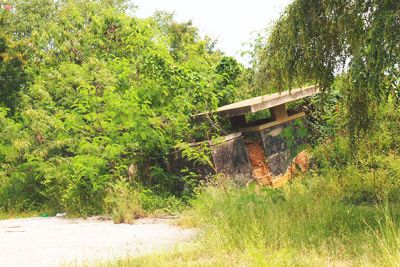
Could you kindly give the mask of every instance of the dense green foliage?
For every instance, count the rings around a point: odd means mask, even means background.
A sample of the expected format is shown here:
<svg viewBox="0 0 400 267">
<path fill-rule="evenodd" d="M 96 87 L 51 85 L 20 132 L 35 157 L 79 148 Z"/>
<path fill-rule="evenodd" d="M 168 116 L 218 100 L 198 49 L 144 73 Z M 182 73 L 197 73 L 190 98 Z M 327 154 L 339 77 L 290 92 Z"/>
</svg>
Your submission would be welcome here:
<svg viewBox="0 0 400 267">
<path fill-rule="evenodd" d="M 21 88 L 21 84 L 24 83 L 25 78 L 25 74 L 23 70 L 23 60 L 21 55 L 18 51 L 18 44 L 10 44 L 9 36 L 0 32 L 0 106 L 9 108 L 11 112 L 15 112 L 16 104 L 18 97 L 18 93 Z M 15 47 L 10 47 L 12 45 Z"/>
<path fill-rule="evenodd" d="M 189 127 L 190 114 L 212 109 L 220 103 L 225 103 L 234 97 L 236 86 L 243 77 L 244 70 L 234 59 L 225 57 L 213 48 L 213 42 L 208 38 L 202 38 L 191 23 L 176 23 L 170 14 L 158 13 L 152 18 L 141 19 L 127 15 L 125 1 L 54 1 L 10 1 L 11 11 L 1 6 L 0 15 L 0 97 L 0 208 L 10 210 L 21 210 L 35 208 L 45 205 L 52 210 L 65 210 L 72 213 L 89 214 L 103 212 L 104 199 L 111 184 L 119 180 L 127 180 L 136 187 L 149 186 L 159 194 L 181 194 L 178 184 L 185 183 L 178 178 L 165 173 L 166 159 L 172 148 L 179 142 L 192 139 L 198 131 Z"/>
</svg>

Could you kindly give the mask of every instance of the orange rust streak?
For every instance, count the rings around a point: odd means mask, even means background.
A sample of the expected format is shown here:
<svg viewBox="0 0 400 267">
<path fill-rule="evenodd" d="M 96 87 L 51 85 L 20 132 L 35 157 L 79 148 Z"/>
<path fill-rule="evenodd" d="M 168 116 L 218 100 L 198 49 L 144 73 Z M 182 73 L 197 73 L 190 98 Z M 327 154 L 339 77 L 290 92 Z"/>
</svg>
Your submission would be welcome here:
<svg viewBox="0 0 400 267">
<path fill-rule="evenodd" d="M 259 143 L 255 142 L 248 142 L 250 143 L 246 143 L 247 152 L 248 154 L 249 160 L 252 166 L 253 171 L 253 175 L 256 182 L 261 185 L 271 185 L 272 179 L 272 175 L 269 169 L 263 149 Z"/>
</svg>

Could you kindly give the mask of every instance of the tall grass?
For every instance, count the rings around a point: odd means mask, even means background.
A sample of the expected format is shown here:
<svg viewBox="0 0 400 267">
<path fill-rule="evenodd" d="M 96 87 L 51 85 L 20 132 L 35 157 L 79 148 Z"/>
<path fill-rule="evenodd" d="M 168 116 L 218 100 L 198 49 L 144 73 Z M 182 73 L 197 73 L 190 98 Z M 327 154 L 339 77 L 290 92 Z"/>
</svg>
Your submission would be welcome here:
<svg viewBox="0 0 400 267">
<path fill-rule="evenodd" d="M 185 226 L 193 226 L 198 228 L 201 234 L 198 242 L 190 246 L 178 249 L 176 252 L 113 262 L 111 266 L 400 266 L 400 210 L 397 205 L 388 202 L 384 203 L 367 205 L 352 204 L 344 200 L 333 181 L 324 180 L 319 177 L 314 177 L 303 180 L 298 179 L 283 189 L 278 190 L 268 189 L 259 189 L 255 187 L 239 188 L 232 187 L 227 191 L 213 187 L 203 189 L 192 203 L 192 207 L 179 222 Z"/>
<path fill-rule="evenodd" d="M 301 178 L 296 179 L 282 189 L 259 188 L 253 185 L 245 188 L 230 187 L 226 188 L 207 187 L 200 190 L 191 204 L 191 208 L 184 214 L 178 223 L 187 227 L 198 227 L 201 238 L 195 243 L 171 253 L 143 257 L 136 259 L 132 258 L 111 263 L 112 266 L 400 266 L 400 206 L 395 196 L 385 201 L 375 201 L 376 197 L 364 198 L 371 192 L 365 192 L 365 187 L 360 187 L 355 181 L 358 177 L 348 175 L 354 171 L 346 171 L 340 178 L 335 172 L 318 175 L 308 174 Z M 398 181 L 385 194 L 389 196 L 399 188 Z M 352 180 L 351 184 L 345 182 L 345 176 Z M 359 177 L 366 179 L 360 173 Z M 369 202 L 363 199 L 375 200 Z"/>
<path fill-rule="evenodd" d="M 310 260 L 315 259 L 314 264 L 319 266 L 322 262 L 327 265 L 357 264 L 394 266 L 399 263 L 400 243 L 399 210 L 388 203 L 384 205 L 356 205 L 344 202 L 340 198 L 330 195 L 328 191 L 326 195 L 310 190 L 310 186 L 299 180 L 283 190 L 274 190 L 270 189 L 254 190 L 254 188 L 237 189 L 233 188 L 227 194 L 216 188 L 208 188 L 193 202 L 192 221 L 204 229 L 204 245 L 209 248 L 227 254 L 237 251 L 248 255 L 259 263 L 269 264 L 274 261 L 277 265 L 294 264 L 314 265 Z M 280 263 L 276 263 L 277 258 Z"/>
<path fill-rule="evenodd" d="M 380 259 L 380 262 L 386 265 L 391 266 L 400 266 L 400 227 L 398 223 L 394 220 L 392 215 L 386 204 L 384 211 L 384 221 L 379 221 L 379 228 L 375 230 L 376 229 L 370 228 L 370 229 L 374 234 L 379 247 L 379 252 L 381 253 L 382 259 Z"/>
</svg>

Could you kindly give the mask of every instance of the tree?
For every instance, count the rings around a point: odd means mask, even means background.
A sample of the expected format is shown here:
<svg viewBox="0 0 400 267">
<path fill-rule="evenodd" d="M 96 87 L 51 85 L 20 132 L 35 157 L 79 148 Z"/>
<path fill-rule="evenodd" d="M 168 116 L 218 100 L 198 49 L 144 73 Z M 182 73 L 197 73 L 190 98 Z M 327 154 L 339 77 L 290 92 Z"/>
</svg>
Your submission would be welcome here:
<svg viewBox="0 0 400 267">
<path fill-rule="evenodd" d="M 340 73 L 346 76 L 346 88 L 345 94 L 349 118 L 349 127 L 352 137 L 353 143 L 357 143 L 363 135 L 373 128 L 373 122 L 378 112 L 379 107 L 392 99 L 398 99 L 399 84 L 400 42 L 400 2 L 395 0 L 348 1 L 344 0 L 295 0 L 286 10 L 271 31 L 266 45 L 260 54 L 258 80 L 268 88 L 281 90 L 306 83 L 318 83 L 324 92 L 328 92 L 336 77 Z"/>
</svg>

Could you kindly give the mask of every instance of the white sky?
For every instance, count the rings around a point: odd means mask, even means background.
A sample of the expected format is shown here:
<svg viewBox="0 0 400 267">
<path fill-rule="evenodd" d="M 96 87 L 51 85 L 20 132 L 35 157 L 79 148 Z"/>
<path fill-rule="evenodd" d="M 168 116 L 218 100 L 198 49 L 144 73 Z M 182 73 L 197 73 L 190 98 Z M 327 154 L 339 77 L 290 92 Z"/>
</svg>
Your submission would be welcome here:
<svg viewBox="0 0 400 267">
<path fill-rule="evenodd" d="M 180 22 L 186 21 L 191 19 L 194 25 L 199 28 L 202 34 L 218 39 L 217 47 L 230 56 L 234 56 L 239 60 L 245 63 L 245 59 L 240 58 L 240 51 L 243 50 L 243 44 L 248 42 L 255 31 L 259 31 L 271 25 L 273 21 L 277 19 L 286 6 L 292 1 L 290 0 L 205 0 L 200 1 L 194 0 L 133 0 L 134 5 L 139 6 L 136 15 L 140 17 L 146 17 L 150 16 L 157 10 L 162 10 L 171 12 L 175 12 L 175 19 Z"/>
</svg>

